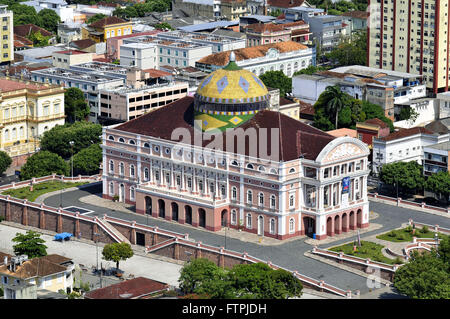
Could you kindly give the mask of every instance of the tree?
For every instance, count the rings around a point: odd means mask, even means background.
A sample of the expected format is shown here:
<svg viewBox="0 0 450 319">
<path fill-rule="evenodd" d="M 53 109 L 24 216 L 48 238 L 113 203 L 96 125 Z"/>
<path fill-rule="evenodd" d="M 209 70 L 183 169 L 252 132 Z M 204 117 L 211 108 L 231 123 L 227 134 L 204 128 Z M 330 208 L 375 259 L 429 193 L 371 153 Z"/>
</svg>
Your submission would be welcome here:
<svg viewBox="0 0 450 319">
<path fill-rule="evenodd" d="M 16 233 L 16 237 L 13 238 L 12 241 L 18 243 L 12 247 L 16 255 L 27 255 L 30 259 L 32 258 L 46 256 L 47 254 L 46 250 L 48 246 L 44 245 L 45 240 L 41 239 L 39 233 L 30 230 L 25 233 L 27 234 Z"/>
<path fill-rule="evenodd" d="M 87 148 L 93 144 L 98 144 L 100 141 L 100 137 L 102 133 L 102 129 L 101 125 L 88 122 L 77 122 L 70 124 L 58 125 L 47 131 L 42 136 L 40 145 L 42 150 L 49 151 L 57 154 L 66 160 L 72 156 L 72 148 L 69 141 L 74 141 L 73 150 L 73 154 L 79 153 L 82 149 Z"/>
<path fill-rule="evenodd" d="M 394 132 L 394 128 L 392 120 L 391 120 L 385 116 L 385 112 L 383 108 L 379 105 L 371 103 L 367 101 L 362 101 L 362 112 L 364 112 L 366 119 L 370 119 L 377 118 L 381 120 L 386 123 L 389 127 L 390 128 L 390 132 Z"/>
<path fill-rule="evenodd" d="M 38 21 L 38 25 L 43 28 L 53 33 L 57 33 L 57 27 L 61 20 L 57 13 L 53 10 L 49 9 L 43 9 L 37 13 Z"/>
<path fill-rule="evenodd" d="M 419 115 L 419 113 L 414 109 L 410 106 L 405 106 L 401 108 L 398 118 L 398 120 L 408 120 L 412 122 L 410 123 L 414 123 Z"/>
<path fill-rule="evenodd" d="M 443 261 L 445 263 L 449 264 L 450 262 L 450 235 L 446 235 L 448 236 L 443 236 L 439 243 L 438 252 L 440 257 Z"/>
<path fill-rule="evenodd" d="M 50 175 L 53 173 L 60 175 L 68 175 L 70 170 L 69 168 L 69 164 L 64 161 L 60 156 L 54 153 L 47 151 L 40 151 L 28 158 L 26 162 L 22 167 L 20 172 L 20 176 L 21 180 L 27 180 L 33 177 L 38 177 Z"/>
<path fill-rule="evenodd" d="M 288 77 L 281 71 L 268 71 L 264 73 L 264 74 L 260 76 L 260 80 L 268 87 L 273 88 L 278 88 L 280 91 L 280 97 L 285 97 L 287 92 L 288 93 L 292 91 L 292 79 Z"/>
<path fill-rule="evenodd" d="M 381 179 L 384 183 L 395 186 L 399 186 L 401 190 L 405 190 L 409 193 L 417 191 L 418 189 L 422 189 L 425 181 L 423 175 L 423 170 L 421 165 L 414 161 L 408 162 L 397 162 L 389 164 L 385 164 L 382 168 L 380 176 Z"/>
<path fill-rule="evenodd" d="M 123 242 L 119 243 L 114 243 L 105 245 L 102 252 L 103 258 L 108 261 L 111 261 L 116 262 L 116 268 L 119 269 L 119 264 L 120 260 L 125 260 L 132 257 L 133 255 L 134 254 L 130 244 Z"/>
<path fill-rule="evenodd" d="M 310 75 L 314 74 L 318 72 L 325 71 L 329 69 L 328 67 L 321 66 L 317 66 L 309 65 L 308 67 L 295 72 L 294 72 L 293 76 L 304 74 Z"/>
<path fill-rule="evenodd" d="M 406 295 L 411 298 L 418 299 L 450 299 L 450 277 L 448 274 L 450 270 L 449 265 L 441 258 L 437 256 L 435 250 L 430 253 L 419 254 L 418 252 L 413 252 L 411 259 L 408 263 L 398 269 L 395 274 L 394 281 L 395 288 L 401 293 Z"/>
<path fill-rule="evenodd" d="M 440 171 L 442 172 L 435 173 L 428 177 L 426 181 L 425 182 L 425 189 L 435 193 L 441 198 L 444 197 L 447 202 L 449 197 L 450 191 L 450 173 L 447 171 Z"/>
<path fill-rule="evenodd" d="M 88 24 L 88 25 L 93 23 L 97 21 L 107 17 L 107 15 L 100 13 L 98 13 L 94 15 L 89 18 L 86 23 Z"/>
<path fill-rule="evenodd" d="M 162 22 L 162 23 L 155 24 L 153 27 L 158 30 L 163 30 L 167 29 L 170 30 L 174 30 L 174 29 L 171 25 L 166 22 Z"/>
<path fill-rule="evenodd" d="M 40 31 L 36 31 L 38 32 L 34 32 L 29 36 L 29 40 L 33 42 L 33 46 L 36 47 L 43 47 L 48 46 L 49 42 L 49 38 L 50 40 L 51 36 L 43 36 Z"/>
<path fill-rule="evenodd" d="M 338 119 L 339 113 L 344 106 L 351 100 L 350 96 L 346 93 L 341 91 L 340 87 L 336 85 L 337 86 L 328 86 L 325 90 L 320 96 L 323 99 L 318 99 L 322 102 L 321 106 L 325 109 L 326 113 L 332 115 L 335 121 L 335 129 L 339 128 L 338 127 Z"/>
<path fill-rule="evenodd" d="M 338 45 L 334 48 L 329 53 L 325 54 L 326 58 L 334 62 L 337 66 L 358 65 L 366 65 L 367 63 L 366 59 L 367 43 L 367 31 L 361 31 L 356 34 L 349 37 L 343 37 Z"/>
<path fill-rule="evenodd" d="M 0 151 L 0 175 L 2 175 L 8 168 L 11 165 L 12 161 L 11 157 L 5 152 L 4 151 Z"/>
<path fill-rule="evenodd" d="M 99 144 L 93 144 L 88 147 L 81 150 L 81 151 L 74 155 L 73 162 L 74 174 L 91 175 L 98 172 L 100 164 L 102 160 L 102 150 Z"/>
<path fill-rule="evenodd" d="M 70 88 L 65 91 L 64 97 L 65 105 L 65 113 L 67 117 L 67 121 L 70 123 L 73 123 L 78 120 L 83 120 L 90 114 L 90 109 L 88 104 L 85 99 L 83 91 L 77 88 Z"/>
</svg>

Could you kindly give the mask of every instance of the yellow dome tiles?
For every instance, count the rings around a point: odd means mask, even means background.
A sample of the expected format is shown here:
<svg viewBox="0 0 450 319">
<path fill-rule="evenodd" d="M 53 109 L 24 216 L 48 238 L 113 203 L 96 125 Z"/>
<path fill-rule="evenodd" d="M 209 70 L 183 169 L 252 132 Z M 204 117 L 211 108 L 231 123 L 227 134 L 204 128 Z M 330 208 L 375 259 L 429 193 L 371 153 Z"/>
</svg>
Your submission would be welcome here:
<svg viewBox="0 0 450 319">
<path fill-rule="evenodd" d="M 215 71 L 205 78 L 199 86 L 197 92 L 201 99 L 207 102 L 220 103 L 238 103 L 259 102 L 268 98 L 268 91 L 266 87 L 259 78 L 249 71 L 243 69 L 230 71 L 231 70 L 220 69 Z"/>
</svg>

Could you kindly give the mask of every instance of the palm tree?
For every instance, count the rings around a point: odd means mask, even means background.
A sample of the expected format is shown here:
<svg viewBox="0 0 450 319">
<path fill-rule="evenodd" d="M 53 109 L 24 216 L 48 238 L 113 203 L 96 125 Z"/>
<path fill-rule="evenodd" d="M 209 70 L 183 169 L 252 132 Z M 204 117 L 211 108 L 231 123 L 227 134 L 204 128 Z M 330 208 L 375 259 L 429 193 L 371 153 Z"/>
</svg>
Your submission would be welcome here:
<svg viewBox="0 0 450 319">
<path fill-rule="evenodd" d="M 325 111 L 330 115 L 333 115 L 335 118 L 335 129 L 339 128 L 338 127 L 338 115 L 340 111 L 345 105 L 348 100 L 348 95 L 344 92 L 342 92 L 339 86 L 335 85 L 336 86 L 328 86 L 323 93 Z"/>
</svg>

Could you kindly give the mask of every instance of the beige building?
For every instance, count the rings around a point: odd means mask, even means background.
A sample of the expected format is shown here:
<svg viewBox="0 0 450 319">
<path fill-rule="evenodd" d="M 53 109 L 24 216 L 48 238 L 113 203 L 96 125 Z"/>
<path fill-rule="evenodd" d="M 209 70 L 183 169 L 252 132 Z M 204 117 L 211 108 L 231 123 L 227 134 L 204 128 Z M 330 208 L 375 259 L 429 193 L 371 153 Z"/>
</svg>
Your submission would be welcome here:
<svg viewBox="0 0 450 319">
<path fill-rule="evenodd" d="M 0 253 L 0 255 L 3 259 L 0 265 L 0 273 L 1 281 L 0 285 L 4 291 L 4 299 L 36 299 L 39 291 L 57 292 L 61 290 L 68 293 L 72 291 L 74 265 L 71 259 L 56 254 L 48 255 L 43 257 L 28 259 L 27 255 L 16 256 Z"/>
<path fill-rule="evenodd" d="M 448 91 L 449 79 L 448 61 L 449 57 L 449 40 L 448 35 L 450 31 L 449 18 L 449 0 L 399 1 L 381 1 L 369 0 L 370 15 L 368 23 L 368 43 L 367 58 L 369 66 L 385 69 L 422 75 L 427 87 L 435 93 Z"/>
<path fill-rule="evenodd" d="M 12 11 L 7 10 L 8 5 L 0 5 L 0 19 L 1 23 L 0 36 L 1 41 L 0 50 L 0 64 L 9 63 L 14 59 L 14 36 L 13 29 L 14 31 L 13 24 L 13 15 Z"/>
<path fill-rule="evenodd" d="M 5 77 L 0 79 L 0 149 L 8 153 L 13 159 L 13 166 L 21 165 L 30 154 L 35 152 L 39 146 L 39 137 L 46 131 L 52 128 L 56 125 L 63 125 L 65 116 L 64 113 L 64 87 L 57 85 L 44 84 Z"/>
<path fill-rule="evenodd" d="M 52 54 L 52 60 L 53 66 L 58 68 L 69 69 L 70 66 L 85 63 L 92 62 L 94 53 L 85 52 L 77 50 L 65 50 L 63 51 L 57 51 Z"/>
<path fill-rule="evenodd" d="M 245 16 L 248 12 L 247 4 L 246 0 L 174 0 L 172 2 L 173 10 L 179 9 L 184 11 L 190 16 L 200 16 L 210 18 L 225 18 L 228 20 L 237 20 L 241 16 Z"/>
</svg>

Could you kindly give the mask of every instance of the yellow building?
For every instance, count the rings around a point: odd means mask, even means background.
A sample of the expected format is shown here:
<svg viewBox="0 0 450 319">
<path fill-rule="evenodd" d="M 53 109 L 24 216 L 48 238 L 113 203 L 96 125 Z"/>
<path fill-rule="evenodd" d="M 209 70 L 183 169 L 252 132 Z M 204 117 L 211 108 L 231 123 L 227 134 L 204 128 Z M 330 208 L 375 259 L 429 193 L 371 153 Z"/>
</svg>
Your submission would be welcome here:
<svg viewBox="0 0 450 319">
<path fill-rule="evenodd" d="M 448 91 L 449 81 L 449 40 L 448 33 L 449 13 L 450 0 L 442 0 L 404 1 L 397 0 L 391 1 L 381 1 L 369 0 L 370 15 L 367 28 L 368 32 L 368 47 L 367 54 L 368 66 L 408 73 L 423 75 L 423 79 L 427 87 L 435 93 L 444 91 Z"/>
<path fill-rule="evenodd" d="M 13 40 L 14 42 L 13 23 L 13 15 L 12 11 L 7 10 L 8 5 L 0 5 L 0 19 L 1 23 L 0 36 L 1 45 L 0 43 L 0 64 L 9 63 L 14 59 L 14 45 Z"/>
<path fill-rule="evenodd" d="M 73 279 L 74 265 L 71 259 L 55 254 L 37 258 L 28 259 L 26 255 L 16 256 L 11 256 L 7 254 L 0 253 L 3 259 L 0 263 L 0 285 L 4 291 L 4 299 L 36 299 L 38 291 L 43 291 L 58 292 L 61 290 L 68 293 L 72 291 L 73 285 Z"/>
<path fill-rule="evenodd" d="M 127 35 L 132 33 L 132 25 L 131 21 L 126 21 L 114 16 L 106 17 L 95 22 L 94 22 L 87 26 L 82 28 L 82 39 L 91 39 L 97 42 L 105 42 L 109 38 L 118 36 Z"/>
<path fill-rule="evenodd" d="M 52 128 L 56 125 L 63 125 L 65 121 L 64 106 L 64 87 L 60 86 L 20 80 L 6 77 L 0 78 L 0 149 L 8 153 L 12 157 L 13 161 L 12 166 L 20 166 L 30 154 L 35 152 L 39 146 L 39 137 L 46 131 Z"/>
</svg>

